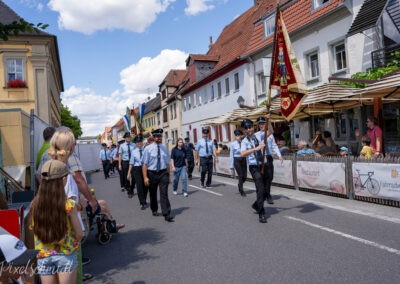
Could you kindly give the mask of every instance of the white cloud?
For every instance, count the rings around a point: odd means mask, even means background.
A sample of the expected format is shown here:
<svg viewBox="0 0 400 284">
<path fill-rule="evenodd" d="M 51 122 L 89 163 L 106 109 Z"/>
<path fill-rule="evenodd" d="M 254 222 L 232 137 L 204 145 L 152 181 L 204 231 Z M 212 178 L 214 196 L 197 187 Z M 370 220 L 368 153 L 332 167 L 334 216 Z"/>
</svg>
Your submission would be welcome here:
<svg viewBox="0 0 400 284">
<path fill-rule="evenodd" d="M 171 50 L 165 49 L 160 52 L 160 54 L 153 58 L 147 57 L 143 57 L 136 63 L 122 70 L 120 74 L 121 79 L 120 82 L 124 87 L 125 93 L 146 93 L 148 89 L 157 91 L 159 85 L 165 77 L 170 69 L 185 69 L 185 61 L 189 54 L 179 50 Z"/>
<path fill-rule="evenodd" d="M 107 0 L 50 0 L 48 6 L 50 9 L 59 13 L 58 23 L 60 28 L 81 32 L 87 34 L 91 34 L 98 30 L 105 30 L 122 29 L 140 33 L 146 30 L 146 28 L 156 20 L 158 14 L 165 12 L 169 5 L 176 0 L 117 0 L 113 1 Z"/>
<path fill-rule="evenodd" d="M 215 6 L 212 4 L 213 0 L 186 0 L 187 6 L 185 9 L 185 14 L 188 15 L 196 15 L 202 12 L 204 12 L 213 9 Z"/>
<path fill-rule="evenodd" d="M 67 106 L 71 110 L 72 114 L 77 116 L 81 121 L 81 125 L 83 132 L 83 136 L 97 135 L 103 132 L 105 127 L 114 125 L 122 116 L 126 112 L 126 108 L 144 102 L 149 96 L 153 96 L 158 90 L 158 86 L 166 76 L 170 69 L 185 69 L 185 61 L 188 55 L 182 51 L 176 50 L 163 50 L 155 58 L 146 57 L 142 58 L 136 63 L 124 69 L 120 73 L 123 90 L 117 90 L 108 96 L 104 96 L 97 94 L 89 88 L 73 86 L 69 87 L 62 95 L 62 103 Z"/>
</svg>

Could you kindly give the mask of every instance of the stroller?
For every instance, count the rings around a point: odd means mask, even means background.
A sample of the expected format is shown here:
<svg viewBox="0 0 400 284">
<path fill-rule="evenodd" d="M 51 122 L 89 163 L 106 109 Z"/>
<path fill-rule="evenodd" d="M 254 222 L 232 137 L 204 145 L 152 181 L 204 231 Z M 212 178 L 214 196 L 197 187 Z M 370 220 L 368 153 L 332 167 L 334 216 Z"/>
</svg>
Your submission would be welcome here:
<svg viewBox="0 0 400 284">
<path fill-rule="evenodd" d="M 118 231 L 117 225 L 115 220 L 110 220 L 106 219 L 106 215 L 103 213 L 101 213 L 101 209 L 99 204 L 98 204 L 96 212 L 92 213 L 92 207 L 88 204 L 86 208 L 86 211 L 88 219 L 88 223 L 89 232 L 95 222 L 97 228 L 96 239 L 97 240 L 99 244 L 104 245 L 108 244 L 110 242 L 111 238 L 111 234 L 119 232 Z"/>
</svg>

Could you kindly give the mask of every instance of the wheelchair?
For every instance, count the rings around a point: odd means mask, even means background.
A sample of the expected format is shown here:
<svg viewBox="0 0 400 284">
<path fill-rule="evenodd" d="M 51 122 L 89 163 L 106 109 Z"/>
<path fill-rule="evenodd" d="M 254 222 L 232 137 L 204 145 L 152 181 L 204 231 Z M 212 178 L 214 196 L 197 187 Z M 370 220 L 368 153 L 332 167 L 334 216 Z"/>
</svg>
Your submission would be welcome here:
<svg viewBox="0 0 400 284">
<path fill-rule="evenodd" d="M 117 225 L 115 220 L 110 220 L 106 219 L 106 215 L 103 213 L 101 213 L 100 207 L 98 204 L 98 208 L 94 214 L 90 205 L 89 204 L 86 208 L 87 217 L 88 235 L 91 229 L 97 228 L 96 237 L 97 242 L 101 245 L 107 245 L 111 240 L 112 234 L 117 233 L 118 231 Z"/>
</svg>

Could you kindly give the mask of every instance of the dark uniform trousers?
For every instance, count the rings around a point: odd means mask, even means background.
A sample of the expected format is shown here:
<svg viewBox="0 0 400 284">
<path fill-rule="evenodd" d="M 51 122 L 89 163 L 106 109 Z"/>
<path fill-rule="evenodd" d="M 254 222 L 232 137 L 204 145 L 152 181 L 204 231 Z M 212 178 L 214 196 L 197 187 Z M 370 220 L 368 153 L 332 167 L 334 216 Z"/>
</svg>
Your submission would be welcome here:
<svg viewBox="0 0 400 284">
<path fill-rule="evenodd" d="M 147 204 L 146 200 L 147 198 L 148 191 L 148 187 L 144 185 L 144 182 L 142 170 L 142 166 L 133 166 L 132 170 L 134 179 L 136 183 L 138 196 L 140 204 L 143 205 Z"/>
<path fill-rule="evenodd" d="M 191 177 L 194 169 L 195 164 L 194 163 L 194 158 L 192 157 L 187 159 L 188 165 L 188 176 Z"/>
<path fill-rule="evenodd" d="M 266 194 L 265 199 L 271 197 L 270 193 L 274 172 L 273 159 L 271 155 L 268 155 L 267 158 L 267 164 L 264 165 L 264 169 L 267 175 L 267 179 L 265 185 L 265 192 Z"/>
<path fill-rule="evenodd" d="M 160 194 L 160 202 L 162 214 L 165 216 L 170 216 L 171 208 L 168 196 L 169 172 L 165 169 L 158 171 L 154 171 L 148 170 L 148 176 L 150 183 L 149 187 L 150 199 L 150 205 L 152 212 L 157 212 L 158 208 L 157 195 L 157 188 L 159 188 Z"/>
<path fill-rule="evenodd" d="M 121 170 L 119 170 L 118 161 L 115 161 L 117 165 L 116 166 L 117 170 L 119 175 L 120 185 L 121 188 L 125 188 L 125 184 L 124 183 L 125 181 L 123 177 L 123 172 L 121 168 Z M 121 167 L 122 169 L 122 164 L 121 163 Z"/>
<path fill-rule="evenodd" d="M 131 175 L 131 180 L 128 180 L 127 177 L 128 172 L 129 168 L 129 161 L 124 161 L 123 159 L 122 164 L 122 168 L 123 182 L 124 186 L 127 191 L 128 194 L 133 194 L 134 192 L 135 184 L 135 180 L 133 175 Z"/>
<path fill-rule="evenodd" d="M 201 183 L 204 184 L 206 174 L 207 172 L 207 179 L 206 184 L 207 186 L 211 185 L 213 168 L 213 160 L 212 156 L 207 156 L 209 157 L 200 157 L 201 175 Z"/>
<path fill-rule="evenodd" d="M 238 177 L 238 187 L 240 192 L 242 193 L 243 191 L 243 183 L 246 181 L 247 177 L 247 165 L 246 158 L 240 157 L 234 157 L 234 167 L 237 173 Z"/>
<path fill-rule="evenodd" d="M 264 208 L 264 201 L 266 198 L 265 184 L 267 183 L 268 175 L 268 170 L 264 169 L 264 174 L 261 173 L 261 167 L 259 166 L 251 165 L 250 167 L 249 165 L 249 170 L 255 183 L 256 189 L 257 198 L 253 205 L 253 207 L 257 209 L 258 214 L 263 214 L 265 213 Z M 263 166 L 266 167 L 266 164 Z"/>
<path fill-rule="evenodd" d="M 105 178 L 108 178 L 109 177 L 110 165 L 110 160 L 102 160 L 103 171 L 104 173 Z"/>
<path fill-rule="evenodd" d="M 115 173 L 115 169 L 118 169 L 118 160 L 114 159 L 112 163 L 111 164 L 111 169 L 113 172 L 114 173 Z"/>
</svg>

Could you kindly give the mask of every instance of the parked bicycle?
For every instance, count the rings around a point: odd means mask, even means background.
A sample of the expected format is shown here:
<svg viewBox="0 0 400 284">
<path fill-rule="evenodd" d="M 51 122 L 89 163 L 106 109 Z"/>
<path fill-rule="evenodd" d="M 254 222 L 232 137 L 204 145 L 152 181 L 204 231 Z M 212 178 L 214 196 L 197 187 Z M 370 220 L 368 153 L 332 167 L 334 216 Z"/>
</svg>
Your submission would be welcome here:
<svg viewBox="0 0 400 284">
<path fill-rule="evenodd" d="M 362 190 L 367 189 L 370 194 L 374 195 L 378 195 L 380 188 L 379 182 L 371 177 L 374 175 L 374 172 L 369 172 L 366 174 L 360 174 L 360 170 L 356 168 L 357 176 L 353 176 L 353 183 L 355 192 L 358 192 Z M 364 183 L 361 178 L 363 176 L 369 176 L 365 179 Z"/>
</svg>

